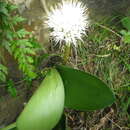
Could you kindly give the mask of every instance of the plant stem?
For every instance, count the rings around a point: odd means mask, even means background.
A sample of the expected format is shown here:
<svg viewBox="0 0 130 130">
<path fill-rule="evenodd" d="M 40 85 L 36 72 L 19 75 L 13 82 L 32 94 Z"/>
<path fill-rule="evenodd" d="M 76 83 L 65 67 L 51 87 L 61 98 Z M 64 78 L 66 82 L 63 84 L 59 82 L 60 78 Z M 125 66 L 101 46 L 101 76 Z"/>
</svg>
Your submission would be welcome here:
<svg viewBox="0 0 130 130">
<path fill-rule="evenodd" d="M 70 44 L 66 45 L 64 47 L 64 56 L 63 54 L 64 63 L 66 64 L 69 59 L 70 53 L 71 53 L 71 49 Z"/>
<path fill-rule="evenodd" d="M 9 125 L 4 128 L 1 129 L 3 130 L 10 130 L 16 127 L 16 122 L 13 123 Z"/>
</svg>

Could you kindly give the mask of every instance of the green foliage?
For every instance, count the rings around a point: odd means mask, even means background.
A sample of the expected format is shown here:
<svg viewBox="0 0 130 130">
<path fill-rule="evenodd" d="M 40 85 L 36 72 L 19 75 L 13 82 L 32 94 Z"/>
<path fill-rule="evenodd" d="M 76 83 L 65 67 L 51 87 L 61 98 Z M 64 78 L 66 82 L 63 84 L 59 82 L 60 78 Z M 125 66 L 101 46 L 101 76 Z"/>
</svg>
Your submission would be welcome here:
<svg viewBox="0 0 130 130">
<path fill-rule="evenodd" d="M 7 91 L 9 92 L 11 96 L 16 97 L 17 95 L 17 91 L 15 87 L 14 82 L 12 80 L 8 80 L 7 83 Z"/>
<path fill-rule="evenodd" d="M 78 70 L 63 66 L 58 66 L 57 68 L 61 75 L 64 83 L 65 91 L 66 95 L 65 99 L 65 107 L 72 108 L 72 109 L 85 110 L 95 110 L 100 109 L 112 104 L 114 102 L 115 98 L 113 94 L 109 88 L 108 89 L 107 85 L 102 82 L 102 81 L 95 77 L 87 73 L 83 72 L 79 70 Z"/>
<path fill-rule="evenodd" d="M 116 101 L 116 108 L 114 107 L 111 108 L 118 112 L 114 112 L 114 119 L 117 124 L 123 128 L 123 126 L 129 127 L 128 123 L 129 125 L 128 116 L 119 116 L 122 111 L 124 106 L 127 106 L 124 111 L 124 115 L 126 115 L 126 108 L 128 108 L 128 104 L 126 99 L 122 101 L 123 105 L 120 105 L 120 101 L 118 102 L 119 97 L 121 99 L 125 97 L 129 97 L 128 93 L 122 93 L 117 90 L 127 88 L 127 91 L 130 92 L 130 44 L 124 42 L 124 35 L 121 34 L 120 31 L 123 30 L 127 33 L 129 30 L 123 26 L 121 21 L 122 17 L 122 15 L 119 19 L 119 16 L 112 24 L 110 20 L 109 20 L 105 23 L 98 24 L 98 26 L 93 26 L 88 30 L 88 34 L 83 44 L 79 49 L 78 47 L 78 53 L 77 55 L 78 59 L 77 67 L 74 63 L 74 66 L 87 71 L 99 77 L 113 89 L 116 94 L 117 99 Z M 93 117 L 97 120 L 97 115 L 95 118 L 95 113 L 93 113 L 93 116 L 91 119 L 93 120 Z M 116 129 L 116 125 L 114 128 L 109 126 L 110 129 Z M 100 111 L 101 114 L 105 112 L 106 113 L 105 109 L 104 111 Z M 90 123 L 87 124 L 92 127 L 91 120 Z M 103 126 L 105 130 L 109 127 L 105 126 Z M 86 113 L 91 116 L 92 116 L 90 113 Z M 100 116 L 99 120 L 103 118 L 101 117 Z M 104 33 L 106 29 L 107 33 Z M 87 119 L 88 121 L 89 123 L 89 119 Z M 130 106 L 129 109 L 130 111 Z M 116 121 L 115 119 L 116 116 Z"/>
<path fill-rule="evenodd" d="M 31 78 L 35 78 L 36 77 L 36 73 L 33 71 L 35 70 L 34 63 L 34 57 L 36 54 L 36 50 L 37 46 L 35 45 L 34 44 L 34 40 L 31 36 L 31 33 L 22 28 L 22 30 L 19 26 L 20 23 L 25 21 L 25 19 L 20 16 L 15 14 L 15 9 L 17 9 L 17 7 L 9 3 L 4 1 L 0 1 L 0 22 L 1 20 L 0 29 L 0 48 L 3 48 L 7 50 L 10 54 L 14 56 L 14 58 L 18 61 L 19 69 L 23 71 L 25 75 Z M 0 80 L 5 82 L 7 71 L 7 68 L 5 72 L 5 68 L 4 66 L 4 70 L 2 66 L 4 65 L 1 65 L 0 68 L 2 68 L 0 72 Z"/>
<path fill-rule="evenodd" d="M 0 81 L 5 82 L 6 80 L 6 75 L 8 74 L 7 69 L 4 65 L 0 64 Z"/>
<path fill-rule="evenodd" d="M 23 40 L 17 39 L 19 40 L 15 40 L 11 42 L 11 47 L 13 54 L 15 58 L 16 59 L 17 59 L 19 65 L 19 69 L 23 71 L 26 75 L 32 78 L 35 78 L 36 77 L 36 73 L 33 72 L 34 68 L 35 69 L 33 64 L 34 62 L 34 60 L 32 56 L 36 55 L 35 54 L 35 52 L 33 46 L 29 40 L 27 39 L 21 39 Z"/>
<path fill-rule="evenodd" d="M 60 75 L 56 69 L 51 69 L 47 74 L 45 78 L 32 97 L 21 114 L 18 118 L 16 122 L 16 127 L 17 125 L 18 130 L 50 130 L 55 127 L 59 120 L 60 120 L 64 107 L 64 88 L 62 80 L 60 76 Z"/>
<path fill-rule="evenodd" d="M 130 42 L 130 17 L 124 17 L 121 21 L 122 24 L 125 29 L 124 31 L 124 29 L 119 32 L 122 34 L 122 41 L 127 44 L 129 44 L 128 47 L 128 49 L 126 50 L 130 51 L 130 46 L 129 48 Z M 123 56 L 122 58 L 121 58 L 125 66 L 130 73 L 130 65 L 129 60 L 130 56 L 128 55 L 126 56 L 125 57 L 126 57 L 125 60 Z"/>
<path fill-rule="evenodd" d="M 121 21 L 123 26 L 123 27 L 130 31 L 130 17 L 125 17 L 124 18 L 123 17 Z"/>
<path fill-rule="evenodd" d="M 130 43 L 130 31 L 123 30 L 119 33 L 121 33 L 123 37 L 123 42 L 126 43 Z"/>
<path fill-rule="evenodd" d="M 121 33 L 123 38 L 122 39 L 124 43 L 130 43 L 130 17 L 124 17 L 121 21 L 121 22 L 123 26 L 126 30 L 123 29 L 120 33 Z"/>
<path fill-rule="evenodd" d="M 59 129 L 65 129 L 65 118 L 62 114 L 64 107 L 64 100 L 65 102 L 65 107 L 74 108 L 74 109 L 83 110 L 93 110 L 100 109 L 112 104 L 114 101 L 114 97 L 112 92 L 111 91 L 102 81 L 95 77 L 91 75 L 81 71 L 63 66 L 57 66 L 58 72 L 55 68 L 51 68 L 48 72 L 45 78 L 41 84 L 31 98 L 21 114 L 20 115 L 16 121 L 16 124 L 11 128 L 16 127 L 20 130 L 41 130 L 46 129 L 44 130 Z M 5 129 L 10 127 L 12 125 L 8 125 Z M 57 125 L 58 121 L 60 123 Z"/>
</svg>

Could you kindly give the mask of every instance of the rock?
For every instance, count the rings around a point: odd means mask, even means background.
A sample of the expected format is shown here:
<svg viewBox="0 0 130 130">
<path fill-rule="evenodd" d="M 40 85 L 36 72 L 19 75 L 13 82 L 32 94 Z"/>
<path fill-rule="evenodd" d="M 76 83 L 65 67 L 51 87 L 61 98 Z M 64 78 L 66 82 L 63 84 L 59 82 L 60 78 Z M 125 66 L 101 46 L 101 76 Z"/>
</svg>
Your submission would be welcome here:
<svg viewBox="0 0 130 130">
<path fill-rule="evenodd" d="M 100 20 L 100 18 L 104 18 L 104 16 L 110 16 L 114 14 L 120 15 L 119 14 L 125 15 L 129 15 L 128 14 L 130 11 L 130 0 L 82 0 L 83 2 L 87 7 L 89 12 L 92 19 Z"/>
</svg>

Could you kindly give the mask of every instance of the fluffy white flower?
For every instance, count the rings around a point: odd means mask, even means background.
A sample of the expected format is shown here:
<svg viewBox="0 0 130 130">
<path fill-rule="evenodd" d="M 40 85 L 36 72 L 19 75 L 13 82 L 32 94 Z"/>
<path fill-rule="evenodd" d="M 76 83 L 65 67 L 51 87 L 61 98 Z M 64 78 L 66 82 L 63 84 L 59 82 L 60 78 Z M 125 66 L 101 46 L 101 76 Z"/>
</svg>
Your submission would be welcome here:
<svg viewBox="0 0 130 130">
<path fill-rule="evenodd" d="M 88 15 L 86 15 L 86 10 L 85 6 L 82 5 L 82 3 L 77 1 L 77 2 L 70 0 L 72 1 L 62 1 L 62 3 L 61 3 L 53 9 L 51 10 L 47 16 L 47 20 L 46 23 L 48 27 L 53 29 L 53 30 L 50 34 L 55 40 L 56 42 L 60 42 L 65 41 L 66 44 L 74 44 L 76 47 L 76 42 L 79 38 L 81 40 L 82 33 L 83 34 L 85 34 L 85 30 L 89 23 L 88 22 Z"/>
</svg>

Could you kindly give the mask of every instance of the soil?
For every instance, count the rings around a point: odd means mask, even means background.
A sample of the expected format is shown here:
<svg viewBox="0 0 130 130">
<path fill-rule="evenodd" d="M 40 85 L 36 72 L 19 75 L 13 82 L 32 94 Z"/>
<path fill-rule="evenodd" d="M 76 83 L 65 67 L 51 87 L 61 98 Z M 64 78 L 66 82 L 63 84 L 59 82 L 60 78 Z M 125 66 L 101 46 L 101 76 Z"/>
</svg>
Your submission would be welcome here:
<svg viewBox="0 0 130 130">
<path fill-rule="evenodd" d="M 0 90 L 0 127 L 7 125 L 13 122 L 22 110 L 24 106 L 24 104 L 27 100 L 27 90 L 26 86 L 21 85 L 23 86 L 18 86 L 17 89 L 18 95 L 16 97 L 12 97 L 7 91 L 5 88 L 6 87 L 1 87 Z"/>
</svg>

